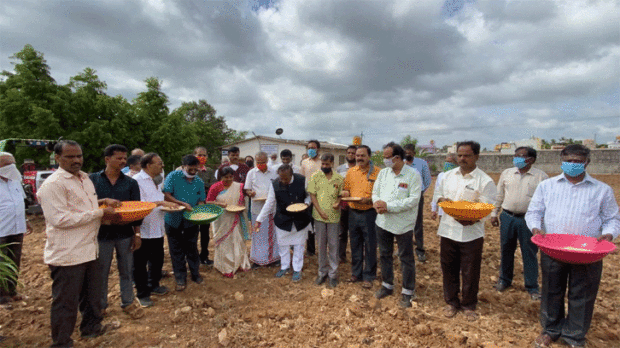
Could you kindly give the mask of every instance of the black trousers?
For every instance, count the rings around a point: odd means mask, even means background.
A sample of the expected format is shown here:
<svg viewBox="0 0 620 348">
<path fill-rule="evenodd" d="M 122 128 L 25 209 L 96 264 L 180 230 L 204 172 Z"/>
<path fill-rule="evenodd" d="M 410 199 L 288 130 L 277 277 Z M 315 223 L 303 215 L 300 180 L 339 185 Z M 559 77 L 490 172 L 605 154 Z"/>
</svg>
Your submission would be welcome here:
<svg viewBox="0 0 620 348">
<path fill-rule="evenodd" d="M 52 282 L 51 327 L 53 343 L 51 347 L 73 347 L 73 341 L 71 335 L 76 324 L 78 308 L 82 316 L 80 327 L 81 334 L 89 334 L 97 332 L 102 328 L 101 323 L 103 319 L 101 305 L 102 277 L 97 274 L 97 269 L 96 259 L 82 264 L 70 266 L 50 266 Z"/>
<path fill-rule="evenodd" d="M 375 223 L 377 214 L 373 207 L 365 211 L 351 209 L 349 213 L 349 231 L 351 247 L 351 271 L 353 276 L 360 280 L 369 281 L 376 279 L 377 267 L 377 237 L 375 229 Z"/>
<path fill-rule="evenodd" d="M 381 264 L 380 263 L 383 283 L 383 286 L 392 289 L 394 284 L 393 258 L 394 244 L 395 239 L 398 245 L 398 254 L 401 265 L 402 279 L 402 294 L 411 295 L 415 289 L 415 259 L 413 249 L 413 230 L 400 235 L 394 234 L 381 228 L 376 226 L 377 241 L 379 248 Z"/>
<path fill-rule="evenodd" d="M 14 262 L 17 270 L 19 273 L 22 251 L 22 247 L 24 234 L 22 233 L 20 234 L 7 236 L 5 237 L 0 237 L 0 245 L 10 244 L 2 248 L 2 253 L 6 255 L 11 260 Z M 17 283 L 9 280 L 8 279 L 6 288 L 0 287 L 0 299 L 6 297 L 11 297 L 17 295 L 16 290 Z"/>
<path fill-rule="evenodd" d="M 349 221 L 349 208 L 341 210 L 341 216 L 339 224 L 340 229 L 339 230 L 339 257 L 340 261 L 346 260 L 346 256 L 348 240 Z"/>
<path fill-rule="evenodd" d="M 207 224 L 203 225 L 199 225 L 200 238 L 200 242 L 201 248 L 199 256 L 200 256 L 200 260 L 204 262 L 205 261 L 209 259 L 209 253 L 208 246 L 210 242 L 210 237 L 209 232 L 210 228 L 210 224 Z"/>
<path fill-rule="evenodd" d="M 541 252 L 542 287 L 540 313 L 540 319 L 543 331 L 555 340 L 561 338 L 568 343 L 580 346 L 585 344 L 585 336 L 591 324 L 595 302 L 600 284 L 603 266 L 602 261 L 590 264 L 570 264 L 555 260 Z M 567 292 L 568 284 L 568 313 L 565 312 L 564 298 Z"/>
<path fill-rule="evenodd" d="M 164 259 L 164 237 L 159 238 L 147 239 L 142 239 L 142 243 L 140 248 L 134 251 L 134 268 L 133 275 L 138 298 L 149 298 L 152 289 L 158 287 L 161 279 Z"/>
<path fill-rule="evenodd" d="M 181 225 L 179 228 L 175 228 L 165 223 L 166 233 L 168 237 L 169 249 L 175 278 L 177 282 L 185 283 L 187 279 L 187 264 L 191 273 L 192 280 L 200 276 L 199 270 L 200 264 L 200 260 L 197 247 L 198 231 L 198 226 L 196 225 L 186 228 Z"/>
<path fill-rule="evenodd" d="M 449 304 L 457 308 L 461 308 L 475 310 L 478 300 L 479 285 L 482 255 L 484 241 L 483 237 L 467 242 L 458 242 L 441 236 L 440 247 L 440 260 L 443 276 L 444 301 Z M 459 291 L 461 287 L 460 277 L 462 274 L 462 300 L 459 300 Z"/>
<path fill-rule="evenodd" d="M 423 222 L 424 200 L 424 193 L 422 193 L 420 197 L 418 209 L 418 213 L 414 229 L 414 233 L 416 245 L 416 252 L 424 254 L 425 252 L 424 245 L 423 226 Z"/>
<path fill-rule="evenodd" d="M 312 255 L 316 254 L 315 237 L 314 233 L 310 232 L 308 232 L 308 237 L 306 243 L 306 249 L 307 253 Z M 314 231 L 314 219 L 312 219 L 311 221 Z"/>
</svg>

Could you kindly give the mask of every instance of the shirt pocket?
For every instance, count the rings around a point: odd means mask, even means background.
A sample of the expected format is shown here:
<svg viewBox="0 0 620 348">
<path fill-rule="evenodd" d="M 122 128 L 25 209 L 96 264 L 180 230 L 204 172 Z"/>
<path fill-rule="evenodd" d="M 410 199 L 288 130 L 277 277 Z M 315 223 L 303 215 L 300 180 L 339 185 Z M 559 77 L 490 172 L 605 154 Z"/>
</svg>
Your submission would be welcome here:
<svg viewBox="0 0 620 348">
<path fill-rule="evenodd" d="M 528 183 L 526 189 L 526 196 L 531 199 L 536 191 L 537 185 L 538 184 Z"/>
</svg>

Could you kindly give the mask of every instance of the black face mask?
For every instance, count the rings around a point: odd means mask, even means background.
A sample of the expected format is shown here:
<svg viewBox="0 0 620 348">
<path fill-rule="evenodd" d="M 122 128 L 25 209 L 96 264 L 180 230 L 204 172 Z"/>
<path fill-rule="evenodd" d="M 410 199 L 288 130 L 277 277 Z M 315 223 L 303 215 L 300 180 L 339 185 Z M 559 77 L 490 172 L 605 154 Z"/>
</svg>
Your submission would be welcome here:
<svg viewBox="0 0 620 348">
<path fill-rule="evenodd" d="M 406 155 L 405 158 L 405 160 L 409 162 L 413 161 L 414 157 L 413 155 Z"/>
<path fill-rule="evenodd" d="M 254 164 L 254 162 L 252 161 L 246 161 L 246 165 L 251 168 L 253 168 Z"/>
<path fill-rule="evenodd" d="M 332 170 L 332 168 L 331 167 L 325 168 L 321 167 L 321 169 L 325 174 L 329 174 Z"/>
</svg>

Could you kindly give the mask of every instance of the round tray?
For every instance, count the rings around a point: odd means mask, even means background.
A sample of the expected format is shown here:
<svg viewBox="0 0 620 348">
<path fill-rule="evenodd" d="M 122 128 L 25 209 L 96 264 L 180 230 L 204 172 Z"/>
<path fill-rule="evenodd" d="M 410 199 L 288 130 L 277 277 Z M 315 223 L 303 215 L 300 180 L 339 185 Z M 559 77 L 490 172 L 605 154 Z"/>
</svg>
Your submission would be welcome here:
<svg viewBox="0 0 620 348">
<path fill-rule="evenodd" d="M 563 262 L 575 264 L 587 264 L 597 262 L 616 249 L 615 245 L 608 241 L 597 241 L 597 238 L 578 235 L 564 234 L 548 234 L 544 235 L 537 235 L 532 237 L 531 241 L 535 244 L 546 254 L 552 258 Z"/>
<path fill-rule="evenodd" d="M 360 197 L 341 197 L 341 201 L 346 202 L 359 202 L 364 198 Z"/>
<path fill-rule="evenodd" d="M 207 224 L 217 219 L 221 215 L 223 214 L 224 210 L 219 206 L 211 204 L 205 204 L 193 207 L 193 211 L 187 211 L 183 212 L 184 218 L 196 224 Z"/>
<path fill-rule="evenodd" d="M 257 198 L 253 198 L 252 201 L 261 202 L 265 202 L 267 198 L 265 197 L 259 197 Z"/>
<path fill-rule="evenodd" d="M 245 208 L 244 206 L 230 205 L 225 208 L 225 210 L 232 213 L 236 213 L 241 212 L 245 210 Z"/>
<path fill-rule="evenodd" d="M 114 210 L 120 217 L 120 221 L 125 222 L 130 222 L 140 220 L 150 214 L 152 210 L 156 207 L 156 204 L 151 202 L 135 201 L 121 201 L 121 207 L 115 208 Z M 102 208 L 107 208 L 106 204 L 99 207 Z"/>
<path fill-rule="evenodd" d="M 185 210 L 185 207 L 178 204 L 176 208 L 169 208 L 162 206 L 160 209 L 165 212 L 179 212 Z"/>
<path fill-rule="evenodd" d="M 482 203 L 478 202 L 456 201 L 445 201 L 438 204 L 445 213 L 458 220 L 469 221 L 478 221 L 490 214 L 494 208 L 493 204 Z"/>
<path fill-rule="evenodd" d="M 290 205 L 285 209 L 289 212 L 295 213 L 300 212 L 301 212 L 307 209 L 308 207 L 309 206 L 304 203 L 295 203 Z"/>
</svg>

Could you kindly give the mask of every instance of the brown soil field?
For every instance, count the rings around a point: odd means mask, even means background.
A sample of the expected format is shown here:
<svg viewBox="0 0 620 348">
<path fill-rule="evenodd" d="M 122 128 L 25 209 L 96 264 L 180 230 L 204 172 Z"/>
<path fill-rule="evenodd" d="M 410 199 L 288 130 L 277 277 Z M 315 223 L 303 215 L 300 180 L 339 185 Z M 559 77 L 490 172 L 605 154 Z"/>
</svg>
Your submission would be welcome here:
<svg viewBox="0 0 620 348">
<path fill-rule="evenodd" d="M 276 268 L 264 268 L 236 275 L 234 279 L 228 279 L 212 268 L 201 268 L 205 282 L 199 285 L 189 282 L 185 292 L 172 292 L 162 297 L 152 297 L 155 303 L 141 319 L 133 320 L 121 311 L 117 270 L 110 274 L 110 307 L 103 323 L 115 321 L 121 323 L 118 329 L 96 338 L 81 340 L 77 328 L 73 335 L 76 347 L 294 347 L 446 347 L 529 347 L 540 331 L 538 302 L 532 301 L 524 289 L 520 254 L 517 250 L 513 286 L 501 294 L 493 289 L 499 266 L 499 231 L 487 221 L 478 309 L 481 318 L 475 322 L 467 322 L 461 313 L 451 319 L 443 317 L 441 310 L 444 306 L 436 221 L 430 219 L 430 201 L 432 193 L 430 189 L 426 194 L 424 227 L 428 260 L 425 264 L 416 263 L 416 290 L 418 297 L 412 308 L 403 309 L 398 306 L 399 296 L 392 296 L 378 302 L 373 296 L 380 284 L 377 280 L 372 290 L 363 289 L 360 285 L 345 282 L 350 276 L 350 263 L 342 264 L 339 269 L 341 283 L 333 290 L 313 284 L 317 271 L 317 256 L 306 257 L 302 282 L 292 284 L 290 276 L 274 279 Z M 45 239 L 43 218 L 33 217 L 35 232 L 25 238 L 20 293 L 26 296 L 26 300 L 14 303 L 12 310 L 0 309 L 0 335 L 9 336 L 0 347 L 45 347 L 51 345 L 50 326 L 51 282 L 49 269 L 42 260 Z M 588 334 L 588 348 L 620 347 L 620 253 L 606 257 L 592 325 Z M 620 199 L 620 176 L 595 176 L 612 186 Z M 400 292 L 400 266 L 395 258 L 396 294 Z M 163 279 L 163 284 L 174 290 L 174 281 L 171 277 Z M 170 257 L 166 255 L 165 270 L 171 271 Z M 500 175 L 492 175 L 496 181 Z"/>
</svg>

